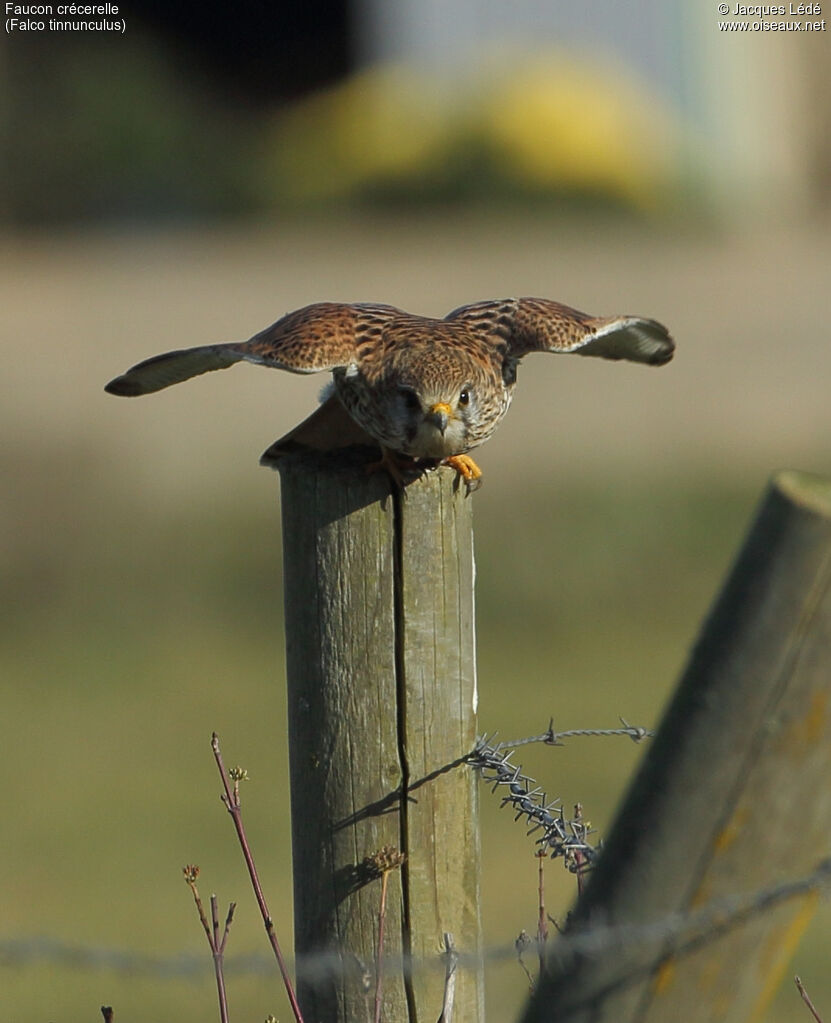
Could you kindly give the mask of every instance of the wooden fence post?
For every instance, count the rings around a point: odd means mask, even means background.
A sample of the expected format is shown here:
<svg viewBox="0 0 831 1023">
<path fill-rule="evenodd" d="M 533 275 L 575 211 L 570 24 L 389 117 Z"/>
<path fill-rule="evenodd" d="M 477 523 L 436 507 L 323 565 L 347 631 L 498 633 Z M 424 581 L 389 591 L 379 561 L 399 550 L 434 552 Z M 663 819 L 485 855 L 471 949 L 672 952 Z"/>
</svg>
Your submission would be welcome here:
<svg viewBox="0 0 831 1023">
<path fill-rule="evenodd" d="M 443 933 L 450 932 L 461 955 L 480 956 L 479 859 L 476 777 L 463 760 L 476 738 L 476 677 L 474 640 L 472 502 L 450 468 L 429 472 L 400 493 L 392 493 L 385 473 L 367 474 L 362 464 L 342 451 L 336 457 L 297 452 L 280 458 L 282 497 L 296 948 L 299 998 L 307 1023 L 352 1023 L 372 1020 L 381 885 L 363 861 L 386 844 L 406 852 L 405 866 L 389 875 L 383 974 L 383 1021 L 433 1023 L 441 1011 L 445 975 L 440 955 Z M 483 1020 L 483 972 L 460 967 L 455 993 L 455 1020 Z"/>
<path fill-rule="evenodd" d="M 728 911 L 713 915 L 700 934 L 677 927 L 678 917 L 737 896 L 751 896 L 816 870 L 831 848 L 831 482 L 787 471 L 776 476 L 720 597 L 716 602 L 657 735 L 627 795 L 594 873 L 570 920 L 564 940 L 552 948 L 547 972 L 522 1020 L 526 1023 L 566 1020 L 570 1023 L 662 1023 L 667 1020 L 733 1023 L 760 1020 L 818 898 L 816 889 L 798 887 L 799 898 L 765 901 L 766 912 L 748 912 L 731 922 Z M 568 938 L 585 939 L 582 949 Z"/>
</svg>

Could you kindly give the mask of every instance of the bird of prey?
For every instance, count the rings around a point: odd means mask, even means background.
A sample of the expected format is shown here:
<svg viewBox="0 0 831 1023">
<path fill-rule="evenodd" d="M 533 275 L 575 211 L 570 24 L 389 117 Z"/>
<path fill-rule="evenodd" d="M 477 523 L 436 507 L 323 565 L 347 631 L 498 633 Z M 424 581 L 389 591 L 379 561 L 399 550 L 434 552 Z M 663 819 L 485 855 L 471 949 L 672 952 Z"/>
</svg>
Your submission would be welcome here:
<svg viewBox="0 0 831 1023">
<path fill-rule="evenodd" d="M 319 302 L 289 313 L 247 341 L 215 344 L 168 352 L 141 362 L 105 386 L 111 395 L 136 396 L 153 392 L 211 370 L 224 369 L 242 360 L 295 373 L 332 372 L 335 395 L 356 426 L 381 448 L 381 463 L 401 484 L 403 468 L 447 463 L 470 484 L 477 484 L 482 472 L 467 453 L 490 438 L 511 404 L 519 361 L 533 352 L 572 353 L 660 365 L 670 361 L 675 346 L 666 328 L 656 321 L 635 316 L 595 317 L 548 299 L 513 298 L 464 305 L 440 320 L 414 315 L 385 304 Z"/>
</svg>

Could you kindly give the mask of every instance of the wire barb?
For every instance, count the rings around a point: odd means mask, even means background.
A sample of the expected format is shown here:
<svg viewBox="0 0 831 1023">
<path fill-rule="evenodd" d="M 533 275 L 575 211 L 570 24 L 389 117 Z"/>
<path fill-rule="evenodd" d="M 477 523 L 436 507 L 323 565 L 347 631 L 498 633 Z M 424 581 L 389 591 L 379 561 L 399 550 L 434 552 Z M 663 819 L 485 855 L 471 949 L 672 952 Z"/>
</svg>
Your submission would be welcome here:
<svg viewBox="0 0 831 1023">
<path fill-rule="evenodd" d="M 637 743 L 654 736 L 654 731 L 640 726 L 632 726 L 624 718 L 620 716 L 621 727 L 608 729 L 572 729 L 561 731 L 555 731 L 553 718 L 550 719 L 549 725 L 545 732 L 538 735 L 523 738 L 509 742 L 498 743 L 498 749 L 513 749 L 526 745 L 537 743 L 554 746 L 561 746 L 563 739 L 578 737 L 594 737 L 623 736 L 628 737 Z"/>
<path fill-rule="evenodd" d="M 502 785 L 507 789 L 500 806 L 510 805 L 515 811 L 515 820 L 525 817 L 529 826 L 528 835 L 541 831 L 541 835 L 535 840 L 541 851 L 552 858 L 562 857 L 568 870 L 579 875 L 592 866 L 597 857 L 599 850 L 588 842 L 588 836 L 592 830 L 589 822 L 583 819 L 581 810 L 577 810 L 573 818 L 567 819 L 557 799 L 549 802 L 546 793 L 528 776 L 523 774 L 520 766 L 511 763 L 512 752 L 506 743 L 493 744 L 485 736 L 476 743 L 468 763 L 480 770 L 483 779 L 492 784 L 492 792 Z M 530 741 L 538 741 L 544 737 L 538 737 Z"/>
</svg>

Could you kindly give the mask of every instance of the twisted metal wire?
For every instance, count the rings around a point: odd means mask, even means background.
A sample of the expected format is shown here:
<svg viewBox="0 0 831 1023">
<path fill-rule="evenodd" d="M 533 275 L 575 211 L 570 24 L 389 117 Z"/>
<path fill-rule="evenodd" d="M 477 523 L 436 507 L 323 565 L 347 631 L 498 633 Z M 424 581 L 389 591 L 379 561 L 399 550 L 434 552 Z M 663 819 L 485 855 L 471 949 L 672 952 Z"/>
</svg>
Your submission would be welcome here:
<svg viewBox="0 0 831 1023">
<path fill-rule="evenodd" d="M 470 763 L 480 771 L 483 780 L 492 784 L 492 792 L 501 786 L 507 789 L 500 806 L 510 805 L 515 812 L 515 820 L 525 817 L 529 825 L 527 835 L 542 832 L 536 839 L 540 852 L 553 858 L 562 857 L 567 868 L 574 873 L 582 872 L 596 860 L 598 850 L 587 841 L 590 829 L 584 821 L 578 806 L 573 817 L 567 819 L 558 798 L 548 803 L 546 794 L 531 777 L 522 773 L 521 766 L 511 763 L 513 751 L 500 744 L 491 744 L 484 737 L 479 740 L 470 757 Z"/>
<path fill-rule="evenodd" d="M 787 901 L 814 893 L 828 898 L 831 891 L 831 859 L 825 859 L 805 875 L 758 890 L 722 897 L 691 910 L 672 911 L 642 922 L 613 924 L 596 921 L 587 929 L 560 935 L 551 952 L 560 960 L 571 956 L 600 955 L 621 949 L 646 948 L 672 940 L 682 949 L 691 948 Z M 212 968 L 208 957 L 189 954 L 149 955 L 127 949 L 95 948 L 46 937 L 34 938 L 0 938 L 0 968 L 19 968 L 40 966 L 63 967 L 85 973 L 104 969 L 138 976 L 151 976 L 161 980 L 201 980 L 210 975 Z M 481 963 L 497 963 L 515 960 L 517 952 L 516 942 L 489 947 L 481 956 L 457 952 L 459 968 L 474 969 Z M 245 956 L 230 956 L 228 966 L 231 972 L 238 975 L 263 974 L 275 976 L 274 958 L 259 953 Z M 304 976 L 311 978 L 320 975 L 330 976 L 334 970 L 344 968 L 343 958 L 336 953 L 318 953 L 300 963 Z M 434 956 L 404 957 L 412 969 L 446 970 L 445 960 L 438 947 Z"/>
<path fill-rule="evenodd" d="M 638 726 L 632 726 L 621 716 L 621 727 L 610 729 L 573 729 L 555 732 L 552 718 L 546 731 L 540 735 L 527 737 L 509 742 L 502 742 L 498 744 L 500 749 L 514 748 L 538 742 L 548 745 L 557 746 L 562 745 L 561 740 L 573 737 L 596 736 L 627 736 L 637 743 L 655 735 L 654 731 Z"/>
<path fill-rule="evenodd" d="M 516 811 L 515 820 L 525 817 L 530 826 L 527 834 L 543 833 L 535 840 L 542 855 L 563 859 L 568 871 L 579 874 L 590 868 L 597 859 L 600 847 L 591 844 L 587 839 L 593 830 L 583 819 L 581 806 L 577 803 L 573 816 L 567 819 L 558 798 L 548 803 L 546 794 L 530 776 L 522 773 L 521 767 L 510 762 L 516 747 L 538 742 L 550 745 L 561 745 L 563 739 L 580 736 L 627 736 L 637 743 L 653 734 L 650 730 L 629 724 L 621 717 L 621 727 L 613 729 L 574 729 L 557 732 L 551 719 L 547 730 L 542 734 L 508 742 L 493 743 L 494 736 L 483 736 L 477 743 L 469 758 L 469 763 L 480 771 L 483 779 L 492 784 L 492 792 L 501 786 L 508 789 L 500 805 L 509 805 Z"/>
</svg>

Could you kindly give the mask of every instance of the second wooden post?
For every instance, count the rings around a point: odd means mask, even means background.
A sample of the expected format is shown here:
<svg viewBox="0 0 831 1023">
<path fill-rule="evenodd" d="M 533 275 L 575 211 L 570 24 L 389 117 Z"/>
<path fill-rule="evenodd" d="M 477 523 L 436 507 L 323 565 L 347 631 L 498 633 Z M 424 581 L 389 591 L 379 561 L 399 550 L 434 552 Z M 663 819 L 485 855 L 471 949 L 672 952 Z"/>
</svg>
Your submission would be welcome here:
<svg viewBox="0 0 831 1023">
<path fill-rule="evenodd" d="M 387 845 L 407 855 L 403 867 L 389 874 L 385 923 L 381 1018 L 390 1021 L 433 1021 L 440 1015 L 446 976 L 439 953 L 444 932 L 451 932 L 463 963 L 455 982 L 455 1019 L 483 1020 L 483 970 L 477 963 L 482 949 L 479 907 L 479 846 L 475 774 L 463 761 L 476 739 L 476 677 L 474 636 L 472 502 L 450 468 L 428 473 L 399 493 L 392 493 L 385 473 L 367 475 L 362 465 L 342 453 L 335 457 L 294 453 L 281 459 L 295 911 L 295 946 L 298 959 L 298 991 L 306 1022 L 348 1023 L 372 1019 L 375 994 L 381 884 L 367 859 Z"/>
</svg>

